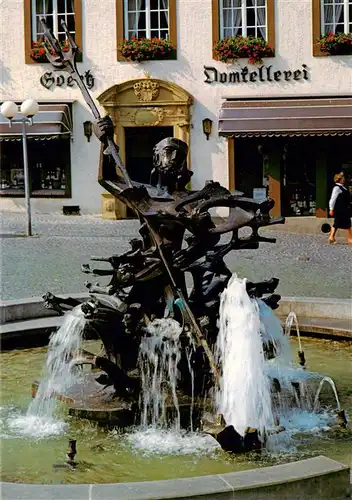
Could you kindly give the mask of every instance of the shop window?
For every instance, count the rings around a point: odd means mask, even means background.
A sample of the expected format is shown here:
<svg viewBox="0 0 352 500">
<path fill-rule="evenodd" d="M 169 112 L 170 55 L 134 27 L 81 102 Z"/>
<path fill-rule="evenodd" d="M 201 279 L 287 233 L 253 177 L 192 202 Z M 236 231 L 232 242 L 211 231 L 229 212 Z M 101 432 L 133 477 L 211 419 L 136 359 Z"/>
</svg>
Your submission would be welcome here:
<svg viewBox="0 0 352 500">
<path fill-rule="evenodd" d="M 37 140 L 31 139 L 28 142 L 28 152 L 29 172 L 30 192 L 32 197 L 70 197 L 70 139 Z M 24 180 L 23 159 L 22 141 L 15 140 L 13 141 L 4 141 L 0 142 L 1 161 L 0 182 L 0 195 L 10 197 L 23 197 L 25 192 Z"/>
<path fill-rule="evenodd" d="M 268 193 L 268 185 L 266 172 L 267 166 L 267 157 L 262 144 L 254 139 L 246 138 L 241 139 L 236 139 L 234 146 L 235 149 L 234 156 L 236 164 L 235 169 L 235 183 L 236 189 L 244 193 L 245 196 L 259 200 L 265 199 Z"/>
<path fill-rule="evenodd" d="M 169 39 L 175 49 L 177 45 L 176 22 L 176 0 L 116 0 L 117 30 L 117 42 L 119 47 L 123 39 L 140 38 L 160 38 Z M 124 60 L 119 51 L 118 49 L 118 60 Z"/>
<path fill-rule="evenodd" d="M 283 153 L 281 166 L 282 196 L 283 216 L 314 216 L 316 213 L 316 167 L 318 146 L 319 144 L 313 136 L 308 138 L 293 138 L 288 139 L 282 148 Z"/>
<path fill-rule="evenodd" d="M 32 63 L 29 53 L 33 43 L 43 39 L 43 29 L 40 20 L 43 16 L 56 37 L 61 41 L 65 41 L 65 34 L 61 25 L 62 19 L 66 22 L 68 29 L 73 36 L 78 46 L 82 49 L 82 9 L 81 0 L 24 0 L 24 7 L 25 41 L 25 59 L 26 63 Z"/>
<path fill-rule="evenodd" d="M 330 33 L 338 34 L 341 33 L 352 33 L 352 0 L 312 0 L 313 26 L 313 56 L 325 55 L 320 50 L 317 40 L 320 36 Z"/>
<path fill-rule="evenodd" d="M 275 33 L 274 10 L 274 0 L 213 0 L 212 14 L 213 18 L 213 44 L 226 37 L 233 37 L 237 35 L 258 37 L 266 40 L 273 50 L 275 47 Z"/>
</svg>

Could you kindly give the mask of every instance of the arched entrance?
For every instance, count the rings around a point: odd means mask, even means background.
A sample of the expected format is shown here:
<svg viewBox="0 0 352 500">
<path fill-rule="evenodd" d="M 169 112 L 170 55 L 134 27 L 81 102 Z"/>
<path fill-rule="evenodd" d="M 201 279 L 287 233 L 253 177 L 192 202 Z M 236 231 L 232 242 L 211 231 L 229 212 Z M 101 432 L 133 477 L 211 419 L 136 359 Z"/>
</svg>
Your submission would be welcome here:
<svg viewBox="0 0 352 500">
<path fill-rule="evenodd" d="M 138 135 L 142 136 L 143 134 L 156 142 L 165 134 L 184 140 L 190 147 L 190 123 L 191 115 L 190 108 L 193 102 L 193 97 L 186 91 L 174 83 L 158 79 L 152 79 L 147 74 L 144 78 L 131 80 L 111 87 L 104 92 L 97 98 L 113 121 L 115 129 L 115 140 L 119 147 L 122 161 L 126 166 L 126 161 L 132 163 L 129 151 L 129 144 L 133 143 L 135 150 L 138 149 Z M 111 195 L 104 192 L 102 211 L 104 218 L 126 218 L 126 207 Z M 133 174 L 138 175 L 138 168 L 144 168 L 147 159 L 144 157 L 144 162 L 133 164 Z M 148 128 L 158 127 L 155 133 Z M 141 180 L 147 178 L 145 174 L 141 176 Z M 142 128 L 139 135 L 137 128 Z M 150 151 L 155 144 L 151 144 Z"/>
</svg>

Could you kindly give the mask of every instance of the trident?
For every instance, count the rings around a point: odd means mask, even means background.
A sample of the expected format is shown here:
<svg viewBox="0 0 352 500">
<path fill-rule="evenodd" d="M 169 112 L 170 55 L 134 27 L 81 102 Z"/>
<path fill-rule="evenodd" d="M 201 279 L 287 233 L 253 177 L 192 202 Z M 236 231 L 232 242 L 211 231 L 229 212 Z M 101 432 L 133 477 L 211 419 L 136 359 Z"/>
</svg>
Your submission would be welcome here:
<svg viewBox="0 0 352 500">
<path fill-rule="evenodd" d="M 78 47 L 68 30 L 66 23 L 62 19 L 61 25 L 66 35 L 69 45 L 69 50 L 64 52 L 59 43 L 47 24 L 45 18 L 41 18 L 40 20 L 44 29 L 44 33 L 45 41 L 44 46 L 47 58 L 54 68 L 58 70 L 67 71 L 76 82 L 87 104 L 91 110 L 96 120 L 101 118 L 99 111 L 92 98 L 77 68 L 76 60 L 76 56 L 79 51 Z M 117 146 L 112 137 L 107 137 L 108 148 L 103 153 L 112 156 L 117 166 L 121 172 L 126 183 L 129 188 L 133 187 L 132 183 L 127 171 L 120 158 Z"/>
</svg>

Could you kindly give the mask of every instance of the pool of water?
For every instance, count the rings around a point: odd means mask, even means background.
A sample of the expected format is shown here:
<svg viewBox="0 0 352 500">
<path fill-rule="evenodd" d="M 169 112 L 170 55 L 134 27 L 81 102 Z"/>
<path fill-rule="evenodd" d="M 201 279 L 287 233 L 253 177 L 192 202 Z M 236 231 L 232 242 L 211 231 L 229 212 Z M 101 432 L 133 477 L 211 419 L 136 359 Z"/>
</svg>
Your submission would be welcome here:
<svg viewBox="0 0 352 500">
<path fill-rule="evenodd" d="M 276 456 L 269 453 L 232 456 L 222 451 L 211 437 L 195 433 L 179 435 L 171 432 L 156 433 L 150 429 L 145 431 L 137 430 L 130 434 L 123 434 L 115 430 L 105 430 L 85 420 L 75 420 L 67 415 L 67 409 L 63 403 L 58 403 L 58 418 L 63 427 L 56 426 L 51 435 L 47 435 L 48 429 L 38 427 L 31 435 L 23 435 L 23 429 L 13 424 L 25 413 L 31 399 L 31 382 L 41 377 L 47 348 L 9 350 L 0 354 L 1 378 L 0 418 L 1 452 L 1 481 L 43 483 L 47 484 L 125 482 L 166 479 L 231 472 L 281 463 L 322 454 L 351 466 L 352 432 L 348 429 L 333 429 L 310 433 L 298 432 L 292 436 L 292 448 L 287 452 Z M 352 419 L 352 342 L 337 342 L 329 340 L 302 339 L 307 362 L 307 369 L 327 375 L 334 379 L 342 406 L 346 411 L 348 420 Z M 65 465 L 68 439 L 77 439 L 77 465 L 74 471 Z M 321 393 L 325 401 L 335 407 L 333 396 L 327 385 Z M 100 347 L 97 343 L 87 342 L 84 348 L 97 353 Z M 297 339 L 291 339 L 292 349 L 297 350 Z"/>
</svg>

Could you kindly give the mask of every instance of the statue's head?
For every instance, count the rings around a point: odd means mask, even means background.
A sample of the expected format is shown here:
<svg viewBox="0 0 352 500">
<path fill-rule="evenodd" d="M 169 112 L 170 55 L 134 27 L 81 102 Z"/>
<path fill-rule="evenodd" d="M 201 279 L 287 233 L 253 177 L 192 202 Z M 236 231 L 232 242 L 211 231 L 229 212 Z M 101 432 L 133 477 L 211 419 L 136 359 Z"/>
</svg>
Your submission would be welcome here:
<svg viewBox="0 0 352 500">
<path fill-rule="evenodd" d="M 158 143 L 154 148 L 153 164 L 159 176 L 159 182 L 169 188 L 181 188 L 180 183 L 183 184 L 182 189 L 187 184 L 192 174 L 192 173 L 188 171 L 186 163 L 188 151 L 188 145 L 182 140 L 175 138 L 165 138 Z"/>
</svg>

